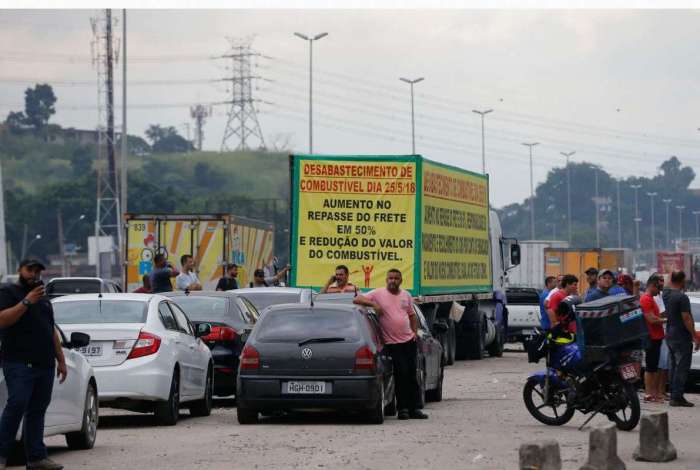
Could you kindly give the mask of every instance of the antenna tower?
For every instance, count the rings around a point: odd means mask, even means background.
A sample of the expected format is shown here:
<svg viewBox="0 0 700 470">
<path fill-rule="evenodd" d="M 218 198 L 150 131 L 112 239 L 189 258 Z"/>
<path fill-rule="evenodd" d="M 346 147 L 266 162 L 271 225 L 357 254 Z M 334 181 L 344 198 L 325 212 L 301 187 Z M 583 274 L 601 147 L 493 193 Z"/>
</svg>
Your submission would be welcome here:
<svg viewBox="0 0 700 470">
<path fill-rule="evenodd" d="M 191 117 L 195 120 L 195 145 L 197 150 L 201 152 L 204 138 L 203 129 L 204 124 L 207 118 L 212 115 L 212 106 L 205 106 L 198 104 L 189 108 Z"/>
<path fill-rule="evenodd" d="M 114 274 L 111 260 L 114 259 L 118 265 L 121 259 L 120 252 L 121 245 L 119 184 L 116 168 L 114 120 L 114 65 L 118 60 L 118 40 L 112 35 L 118 19 L 113 19 L 111 9 L 105 9 L 102 15 L 91 19 L 93 38 L 91 43 L 93 64 L 97 72 L 98 110 L 97 189 L 96 217 L 95 221 L 96 269 L 97 276 L 111 278 Z M 111 236 L 112 245 L 108 258 L 102 258 L 100 237 Z"/>
<path fill-rule="evenodd" d="M 252 74 L 251 69 L 258 66 L 252 62 L 262 55 L 252 49 L 253 36 L 245 38 L 228 38 L 230 49 L 223 57 L 231 59 L 231 76 L 222 80 L 230 83 L 231 100 L 223 103 L 230 105 L 227 122 L 220 151 L 241 150 L 249 149 L 249 138 L 256 138 L 259 143 L 259 148 L 264 149 L 265 145 L 263 134 L 258 119 L 255 104 L 261 100 L 253 99 L 253 83 L 262 77 Z"/>
</svg>

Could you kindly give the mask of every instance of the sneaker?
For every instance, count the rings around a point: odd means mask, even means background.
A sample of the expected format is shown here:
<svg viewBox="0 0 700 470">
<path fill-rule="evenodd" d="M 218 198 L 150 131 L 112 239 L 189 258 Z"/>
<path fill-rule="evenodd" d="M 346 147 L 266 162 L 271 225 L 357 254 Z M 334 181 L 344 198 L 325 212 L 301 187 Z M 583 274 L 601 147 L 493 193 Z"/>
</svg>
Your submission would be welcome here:
<svg viewBox="0 0 700 470">
<path fill-rule="evenodd" d="M 409 415 L 411 419 L 427 419 L 430 417 L 429 416 L 420 410 L 417 409 L 412 411 Z"/>
<path fill-rule="evenodd" d="M 410 417 L 409 411 L 407 409 L 403 409 L 398 411 L 398 419 L 401 420 L 408 420 Z"/>
<path fill-rule="evenodd" d="M 26 470 L 61 470 L 64 468 L 63 465 L 57 463 L 48 458 L 46 458 L 41 460 L 32 462 L 27 462 Z"/>
<path fill-rule="evenodd" d="M 670 406 L 675 407 L 695 407 L 694 403 L 688 401 L 684 398 L 680 398 L 682 399 L 671 399 L 669 403 Z"/>
</svg>

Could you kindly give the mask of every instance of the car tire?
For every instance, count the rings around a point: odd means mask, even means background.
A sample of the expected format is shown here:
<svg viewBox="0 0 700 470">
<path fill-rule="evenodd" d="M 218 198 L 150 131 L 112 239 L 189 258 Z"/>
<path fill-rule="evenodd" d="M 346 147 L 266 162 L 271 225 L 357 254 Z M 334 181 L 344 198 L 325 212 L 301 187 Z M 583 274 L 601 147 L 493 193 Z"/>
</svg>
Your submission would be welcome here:
<svg viewBox="0 0 700 470">
<path fill-rule="evenodd" d="M 243 406 L 239 403 L 237 407 L 237 420 L 240 425 L 249 425 L 258 423 L 258 410 L 249 408 Z"/>
<path fill-rule="evenodd" d="M 424 409 L 426 402 L 426 376 L 425 365 L 423 362 L 420 366 L 417 372 L 419 389 L 418 392 L 418 402 L 417 407 L 420 409 Z"/>
<path fill-rule="evenodd" d="M 172 426 L 178 423 L 177 422 L 179 417 L 180 397 L 180 389 L 179 370 L 175 369 L 171 382 L 170 394 L 168 400 L 156 402 L 154 413 L 156 421 L 159 425 L 166 426 Z"/>
<path fill-rule="evenodd" d="M 367 416 L 367 422 L 370 424 L 379 425 L 383 424 L 384 420 L 385 413 L 384 400 L 385 396 L 384 385 L 383 381 L 380 380 L 379 385 L 379 392 L 380 396 L 376 404 L 369 412 Z"/>
<path fill-rule="evenodd" d="M 484 358 L 485 354 L 484 348 L 485 338 L 486 321 L 484 315 L 480 314 L 476 323 L 471 325 L 471 327 L 467 333 L 461 340 L 465 343 L 466 353 L 466 359 L 479 360 Z"/>
<path fill-rule="evenodd" d="M 84 407 L 81 430 L 76 432 L 67 433 L 65 437 L 68 448 L 72 450 L 85 450 L 93 448 L 96 440 L 99 417 L 99 408 L 97 392 L 94 384 L 90 381 L 87 388 Z"/>
<path fill-rule="evenodd" d="M 440 374 L 437 385 L 435 389 L 427 390 L 425 396 L 427 402 L 438 402 L 442 401 L 443 388 L 444 372 L 444 363 L 440 369 Z"/>
<path fill-rule="evenodd" d="M 397 400 L 395 392 L 395 390 L 392 399 L 384 408 L 384 415 L 387 416 L 392 416 L 390 417 L 396 416 L 398 410 L 397 409 Z"/>
<path fill-rule="evenodd" d="M 503 327 L 496 324 L 496 335 L 492 344 L 488 347 L 489 357 L 502 357 L 503 355 L 505 344 L 504 338 Z"/>
<path fill-rule="evenodd" d="M 198 417 L 203 417 L 210 416 L 213 405 L 213 377 L 211 365 L 208 368 L 206 379 L 205 393 L 203 398 L 193 403 L 189 408 L 191 416 Z"/>
</svg>

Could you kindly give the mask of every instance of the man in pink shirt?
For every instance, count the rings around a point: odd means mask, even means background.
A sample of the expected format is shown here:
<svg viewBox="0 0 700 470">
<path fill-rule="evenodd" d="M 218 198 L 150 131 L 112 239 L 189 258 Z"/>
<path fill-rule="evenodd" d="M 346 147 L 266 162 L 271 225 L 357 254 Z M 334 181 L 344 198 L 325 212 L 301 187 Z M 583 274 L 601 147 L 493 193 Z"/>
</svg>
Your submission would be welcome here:
<svg viewBox="0 0 700 470">
<path fill-rule="evenodd" d="M 419 400 L 419 386 L 417 378 L 417 350 L 416 339 L 418 323 L 413 307 L 413 299 L 407 291 L 401 289 L 402 276 L 400 271 L 395 268 L 388 271 L 386 282 L 388 287 L 375 289 L 365 295 L 359 295 L 354 299 L 354 303 L 373 308 L 378 316 L 386 351 L 392 359 L 396 386 L 397 403 L 399 411 L 397 419 L 428 419 L 427 415 L 418 408 Z"/>
</svg>

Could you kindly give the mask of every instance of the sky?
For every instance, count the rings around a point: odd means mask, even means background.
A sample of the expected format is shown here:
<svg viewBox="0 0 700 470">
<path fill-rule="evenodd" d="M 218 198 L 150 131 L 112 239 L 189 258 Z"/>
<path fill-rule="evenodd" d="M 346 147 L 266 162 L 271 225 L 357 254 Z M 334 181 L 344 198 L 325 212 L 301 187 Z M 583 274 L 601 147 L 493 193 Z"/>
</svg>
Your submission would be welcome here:
<svg viewBox="0 0 700 470">
<path fill-rule="evenodd" d="M 414 89 L 416 152 L 430 159 L 481 172 L 481 118 L 471 110 L 494 109 L 485 118 L 486 167 L 490 177 L 492 204 L 497 207 L 524 200 L 530 193 L 529 153 L 523 142 L 539 142 L 533 149 L 533 176 L 535 185 L 544 181 L 552 168 L 565 165 L 561 152 L 575 151 L 572 161 L 596 163 L 616 177 L 653 176 L 661 162 L 676 154 L 684 164 L 696 167 L 700 164 L 700 94 L 696 83 L 699 75 L 700 12 L 696 10 L 304 10 L 127 10 L 128 132 L 141 135 L 151 123 L 175 127 L 185 136 L 193 129 L 188 107 L 198 103 L 211 105 L 213 114 L 205 124 L 204 150 L 220 150 L 226 125 L 230 90 L 223 78 L 231 76 L 228 39 L 253 37 L 255 87 L 259 123 L 268 147 L 287 143 L 293 151 L 308 152 L 308 44 L 292 34 L 297 31 L 309 35 L 328 32 L 328 36 L 314 43 L 314 154 L 411 154 L 411 112 L 409 86 L 398 78 L 424 78 Z M 0 118 L 23 107 L 23 90 L 36 83 L 51 83 L 58 98 L 52 122 L 87 130 L 97 127 L 97 73 L 91 62 L 91 17 L 101 17 L 101 10 L 58 10 L 0 10 Z M 121 104 L 121 44 L 115 98 Z M 121 109 L 117 111 L 117 124 L 121 126 Z M 113 12 L 121 20 L 121 9 Z M 121 38 L 121 21 L 116 30 Z"/>
</svg>

